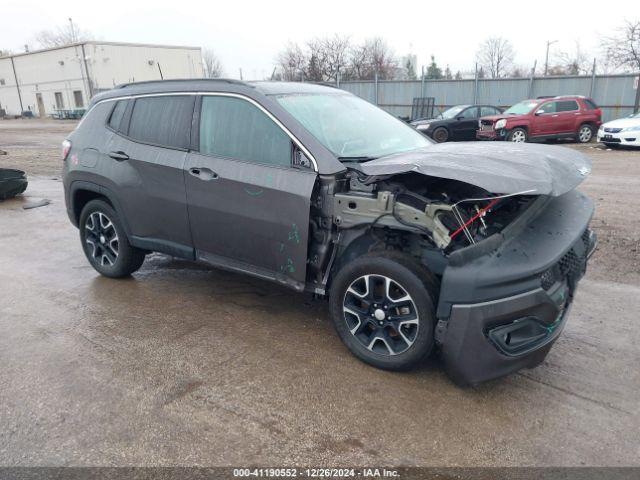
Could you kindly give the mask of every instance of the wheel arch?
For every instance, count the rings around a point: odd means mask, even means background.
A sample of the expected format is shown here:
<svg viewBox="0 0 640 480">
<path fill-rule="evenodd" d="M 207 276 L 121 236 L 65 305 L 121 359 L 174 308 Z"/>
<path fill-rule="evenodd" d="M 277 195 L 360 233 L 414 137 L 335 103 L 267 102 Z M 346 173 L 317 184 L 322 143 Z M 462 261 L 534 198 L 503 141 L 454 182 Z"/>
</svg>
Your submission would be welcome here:
<svg viewBox="0 0 640 480">
<path fill-rule="evenodd" d="M 78 226 L 81 213 L 85 205 L 92 200 L 97 199 L 101 199 L 107 202 L 116 212 L 128 237 L 132 235 L 126 218 L 114 193 L 106 187 L 94 183 L 83 181 L 75 181 L 71 184 L 69 197 L 71 218 L 75 226 Z"/>
</svg>

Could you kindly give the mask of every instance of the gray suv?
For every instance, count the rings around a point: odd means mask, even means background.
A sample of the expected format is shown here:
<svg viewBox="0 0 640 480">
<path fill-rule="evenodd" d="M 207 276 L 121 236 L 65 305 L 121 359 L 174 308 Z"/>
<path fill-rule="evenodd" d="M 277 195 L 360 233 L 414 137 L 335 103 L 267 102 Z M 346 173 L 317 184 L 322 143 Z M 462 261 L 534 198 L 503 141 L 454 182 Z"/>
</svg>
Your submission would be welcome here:
<svg viewBox="0 0 640 480">
<path fill-rule="evenodd" d="M 82 121 L 63 143 L 65 197 L 70 221 L 79 228 L 82 248 L 93 268 L 107 277 L 125 277 L 139 269 L 148 253 L 158 252 L 256 276 L 327 298 L 337 334 L 356 357 L 376 367 L 397 370 L 412 368 L 433 351 L 438 352 L 449 375 L 460 384 L 473 384 L 541 363 L 563 328 L 578 283 L 597 241 L 588 226 L 594 208 L 591 201 L 575 189 L 590 171 L 590 161 L 578 152 L 554 146 L 488 143 L 436 144 L 412 128 L 362 99 L 336 88 L 302 83 L 241 82 L 228 80 L 175 80 L 127 84 L 96 96 Z"/>
</svg>

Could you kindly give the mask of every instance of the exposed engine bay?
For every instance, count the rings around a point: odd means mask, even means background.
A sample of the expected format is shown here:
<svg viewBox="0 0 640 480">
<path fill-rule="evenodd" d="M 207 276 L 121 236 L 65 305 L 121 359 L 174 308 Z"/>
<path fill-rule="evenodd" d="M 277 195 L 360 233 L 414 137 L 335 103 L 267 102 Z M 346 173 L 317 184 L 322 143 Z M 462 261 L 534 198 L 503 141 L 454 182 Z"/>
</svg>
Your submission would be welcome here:
<svg viewBox="0 0 640 480">
<path fill-rule="evenodd" d="M 500 231 L 528 206 L 535 197 L 523 192 L 518 194 L 494 195 L 478 187 L 452 180 L 428 177 L 413 173 L 397 175 L 382 179 L 360 176 L 358 172 L 352 171 L 350 176 L 349 191 L 335 195 L 334 206 L 335 223 L 341 228 L 352 228 L 362 223 L 364 219 L 371 219 L 372 225 L 389 226 L 403 230 L 408 229 L 424 235 L 438 248 L 447 253 L 478 242 Z"/>
<path fill-rule="evenodd" d="M 475 244 L 501 231 L 528 208 L 537 197 L 530 191 L 500 195 L 490 193 L 479 187 L 455 180 L 431 177 L 412 172 L 394 175 L 378 176 L 368 176 L 356 169 L 349 169 L 342 178 L 329 180 L 316 191 L 312 204 L 310 273 L 316 272 L 314 283 L 324 285 L 337 251 L 342 249 L 340 256 L 344 253 L 344 248 L 357 237 L 368 236 L 383 248 L 393 248 L 410 252 L 419 258 L 426 249 L 435 252 L 445 261 L 452 252 Z"/>
</svg>

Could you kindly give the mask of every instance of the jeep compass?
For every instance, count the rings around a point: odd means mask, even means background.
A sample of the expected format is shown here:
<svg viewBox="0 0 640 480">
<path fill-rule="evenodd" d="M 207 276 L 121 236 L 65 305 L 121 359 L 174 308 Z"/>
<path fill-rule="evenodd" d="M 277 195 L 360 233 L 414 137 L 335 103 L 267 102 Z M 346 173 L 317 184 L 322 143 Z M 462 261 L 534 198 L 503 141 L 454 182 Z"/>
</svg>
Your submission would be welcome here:
<svg viewBox="0 0 640 480">
<path fill-rule="evenodd" d="M 127 84 L 95 96 L 84 119 L 63 143 L 65 197 L 69 219 L 78 228 L 83 251 L 93 268 L 106 277 L 125 277 L 138 270 L 149 252 L 157 252 L 259 277 L 329 299 L 331 318 L 340 339 L 356 357 L 374 366 L 397 371 L 414 367 L 432 352 L 438 352 L 449 375 L 460 384 L 474 384 L 541 363 L 564 327 L 576 290 L 597 240 L 589 228 L 594 204 L 576 188 L 591 171 L 590 160 L 578 152 L 554 146 L 476 142 L 438 145 L 401 121 L 360 98 L 339 89 L 304 83 L 266 82 L 246 83 L 228 80 L 173 80 Z"/>
</svg>

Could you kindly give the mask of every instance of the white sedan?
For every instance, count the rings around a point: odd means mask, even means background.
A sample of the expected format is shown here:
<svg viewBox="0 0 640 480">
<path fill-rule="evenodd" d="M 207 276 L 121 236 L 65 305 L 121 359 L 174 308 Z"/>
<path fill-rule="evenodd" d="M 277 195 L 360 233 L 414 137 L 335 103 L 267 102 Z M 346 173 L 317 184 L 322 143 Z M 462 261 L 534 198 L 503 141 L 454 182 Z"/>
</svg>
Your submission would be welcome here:
<svg viewBox="0 0 640 480">
<path fill-rule="evenodd" d="M 640 112 L 639 112 L 628 117 L 611 121 L 604 124 L 599 128 L 597 135 L 597 141 L 603 143 L 608 146 L 617 146 L 619 145 L 640 147 Z"/>
</svg>

